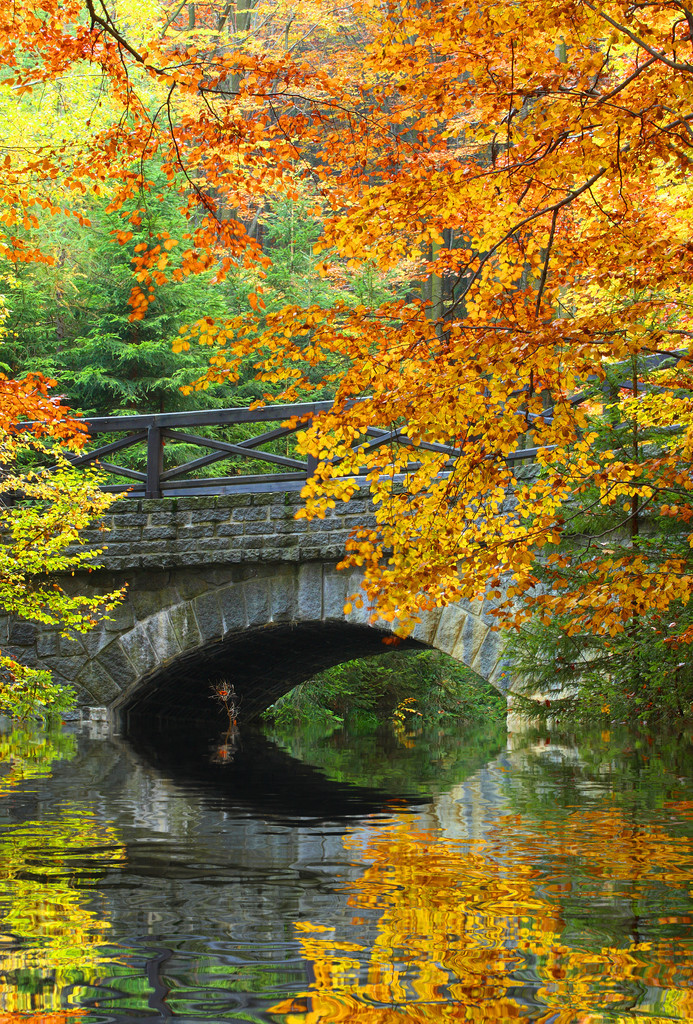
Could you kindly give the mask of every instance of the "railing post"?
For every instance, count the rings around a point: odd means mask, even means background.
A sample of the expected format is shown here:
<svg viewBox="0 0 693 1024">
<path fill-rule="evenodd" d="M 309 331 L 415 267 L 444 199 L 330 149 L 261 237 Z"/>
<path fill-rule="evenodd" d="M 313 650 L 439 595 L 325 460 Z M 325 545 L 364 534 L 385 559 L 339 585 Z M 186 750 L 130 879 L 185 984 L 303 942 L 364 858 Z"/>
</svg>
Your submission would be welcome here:
<svg viewBox="0 0 693 1024">
<path fill-rule="evenodd" d="M 314 475 L 318 464 L 318 458 L 314 456 L 309 454 L 307 457 L 306 478 L 309 479 Z"/>
<path fill-rule="evenodd" d="M 148 427 L 147 436 L 147 475 L 145 493 L 145 498 L 161 498 L 160 477 L 163 466 L 163 442 L 160 426 L 153 424 Z"/>
</svg>

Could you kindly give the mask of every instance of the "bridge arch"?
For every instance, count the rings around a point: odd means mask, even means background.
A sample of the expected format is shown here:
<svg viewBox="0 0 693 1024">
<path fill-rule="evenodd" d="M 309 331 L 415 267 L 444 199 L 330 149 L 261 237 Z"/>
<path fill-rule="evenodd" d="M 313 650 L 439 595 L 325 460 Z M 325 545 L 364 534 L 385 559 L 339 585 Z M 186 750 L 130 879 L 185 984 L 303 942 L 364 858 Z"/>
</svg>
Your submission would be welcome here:
<svg viewBox="0 0 693 1024">
<path fill-rule="evenodd" d="M 78 593 L 101 592 L 127 582 L 127 599 L 91 633 L 69 637 L 41 624 L 6 620 L 0 647 L 23 662 L 49 668 L 57 681 L 76 685 L 80 705 L 161 714 L 204 713 L 211 683 L 223 676 L 233 682 L 243 701 L 242 718 L 252 718 L 288 689 L 322 669 L 345 660 L 382 652 L 389 624 L 370 625 L 368 608 L 354 609 L 346 616 L 343 605 L 359 588 L 360 574 L 336 570 L 350 530 L 368 523 L 373 511 L 366 493 L 320 523 L 293 518 L 301 498 L 295 493 L 258 493 L 202 497 L 125 500 L 115 506 L 106 519 L 107 534 L 94 530 L 93 544 L 106 547 L 101 570 L 64 580 L 65 589 Z M 464 664 L 502 691 L 500 636 L 491 630 L 480 603 L 463 603 L 425 613 L 409 644 L 438 649 Z M 243 660 L 250 669 L 241 676 L 237 668 Z M 255 685 L 248 685 L 249 672 L 255 674 Z"/>
<path fill-rule="evenodd" d="M 114 711 L 173 716 L 200 714 L 209 700 L 211 684 L 222 677 L 231 681 L 242 699 L 242 719 L 251 720 L 289 689 L 323 669 L 346 660 L 385 652 L 383 639 L 392 632 L 386 624 L 369 625 L 367 608 L 344 614 L 345 600 L 359 585 L 359 576 L 339 573 L 334 562 L 315 562 L 299 565 L 285 565 L 212 587 L 200 594 L 159 609 L 126 629 L 99 653 L 98 664 L 112 678 L 131 665 L 130 678 L 111 702 Z M 406 645 L 410 647 L 431 647 L 445 652 L 497 685 L 500 653 L 498 639 L 476 610 L 458 605 L 427 614 Z M 93 685 L 93 665 L 88 665 L 78 683 Z"/>
</svg>

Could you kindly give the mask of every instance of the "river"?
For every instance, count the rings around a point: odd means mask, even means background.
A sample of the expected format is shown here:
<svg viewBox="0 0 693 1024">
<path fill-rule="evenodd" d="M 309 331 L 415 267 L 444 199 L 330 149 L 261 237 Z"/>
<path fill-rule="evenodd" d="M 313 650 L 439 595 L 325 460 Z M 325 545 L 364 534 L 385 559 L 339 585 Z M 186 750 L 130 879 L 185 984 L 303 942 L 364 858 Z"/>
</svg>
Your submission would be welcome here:
<svg viewBox="0 0 693 1024">
<path fill-rule="evenodd" d="M 404 1022 L 525 1020 L 555 1024 L 693 1020 L 693 812 L 690 734 L 652 735 L 603 730 L 576 737 L 544 734 L 509 736 L 493 727 L 469 733 L 392 729 L 376 736 L 341 733 L 276 740 L 249 731 L 211 743 L 208 737 L 142 731 L 130 741 L 96 726 L 49 732 L 6 726 L 0 744 L 0 1021 L 35 1021 L 42 1024 L 176 1021 L 397 1024 Z"/>
</svg>

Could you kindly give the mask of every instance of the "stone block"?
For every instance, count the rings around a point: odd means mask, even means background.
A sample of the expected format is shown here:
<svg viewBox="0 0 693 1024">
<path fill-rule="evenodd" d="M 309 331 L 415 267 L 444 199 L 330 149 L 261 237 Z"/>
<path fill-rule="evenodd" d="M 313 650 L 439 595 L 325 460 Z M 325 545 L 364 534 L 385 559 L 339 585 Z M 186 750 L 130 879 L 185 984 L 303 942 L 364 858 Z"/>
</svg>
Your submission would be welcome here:
<svg viewBox="0 0 693 1024">
<path fill-rule="evenodd" d="M 209 531 L 203 526 L 191 523 L 187 525 L 180 526 L 177 532 L 177 540 L 175 545 L 170 545 L 174 549 L 181 541 L 204 537 Z"/>
<path fill-rule="evenodd" d="M 271 537 L 275 537 L 275 532 L 273 528 L 273 524 L 266 520 L 255 522 L 246 522 L 243 524 L 244 528 L 244 534 L 248 536 L 260 536 L 265 535 Z"/>
<path fill-rule="evenodd" d="M 347 599 L 352 605 L 352 610 L 344 617 L 349 623 L 358 624 L 368 624 L 370 617 L 370 610 L 367 603 L 366 596 L 361 587 L 362 579 L 362 575 L 360 571 L 353 571 L 347 575 L 345 573 L 346 583 L 346 593 Z M 360 596 L 363 600 L 363 607 L 359 608 L 354 604 L 354 596 Z"/>
<path fill-rule="evenodd" d="M 176 511 L 182 512 L 207 508 L 216 508 L 217 500 L 216 496 L 192 496 L 177 497 Z M 161 503 L 161 499 L 159 499 L 158 507 L 148 510 L 153 512 L 158 511 L 166 511 L 168 506 Z"/>
<path fill-rule="evenodd" d="M 262 559 L 268 562 L 300 562 L 300 556 L 298 546 L 276 547 L 273 542 L 271 545 L 264 547 L 259 555 Z"/>
<path fill-rule="evenodd" d="M 238 560 L 246 562 L 255 562 L 265 560 L 262 550 L 257 547 L 247 547 L 235 551 L 233 550 L 229 551 L 228 559 L 234 561 L 238 555 Z M 259 538 L 253 538 L 253 542 L 257 545 Z"/>
<path fill-rule="evenodd" d="M 222 615 L 224 634 L 245 629 L 248 623 L 245 605 L 244 584 L 232 584 L 215 591 L 218 600 Z"/>
<path fill-rule="evenodd" d="M 201 567 L 199 571 L 198 577 L 205 584 L 205 589 L 221 587 L 237 581 L 241 578 L 241 572 L 236 566 L 218 565 L 215 560 L 214 564 Z"/>
<path fill-rule="evenodd" d="M 470 667 L 482 677 L 487 680 L 494 678 L 501 655 L 502 649 L 501 633 L 493 632 L 489 629 Z"/>
<path fill-rule="evenodd" d="M 489 631 L 489 626 L 476 616 L 469 614 L 466 619 L 451 654 L 457 660 L 471 668 L 475 661 L 477 654 Z"/>
<path fill-rule="evenodd" d="M 126 572 L 143 567 L 143 561 L 141 557 L 135 554 L 127 555 L 114 555 L 109 552 L 105 557 L 110 571 Z"/>
<path fill-rule="evenodd" d="M 84 654 L 84 647 L 83 638 L 79 636 L 60 636 L 59 654 L 64 657 L 77 656 Z"/>
<path fill-rule="evenodd" d="M 218 639 L 222 636 L 224 630 L 221 611 L 215 592 L 202 594 L 193 601 L 193 606 L 200 633 L 203 641 L 208 641 Z"/>
<path fill-rule="evenodd" d="M 467 617 L 467 613 L 457 605 L 452 605 L 441 610 L 433 644 L 435 648 L 450 655 L 453 650 Z"/>
<path fill-rule="evenodd" d="M 104 546 L 107 542 L 110 530 L 105 529 L 102 531 L 95 529 L 80 530 L 80 538 L 84 546 L 88 548 L 93 547 L 100 548 Z"/>
<path fill-rule="evenodd" d="M 100 622 L 95 628 L 91 630 L 81 638 L 83 647 L 87 654 L 90 658 L 94 657 L 105 647 L 113 641 L 113 634 L 106 629 L 106 623 Z"/>
<path fill-rule="evenodd" d="M 74 682 L 78 677 L 81 671 L 89 661 L 84 653 L 82 656 L 62 657 L 51 658 L 45 666 L 50 669 L 53 673 L 59 675 L 70 683 Z"/>
<path fill-rule="evenodd" d="M 139 510 L 144 513 L 154 513 L 164 511 L 174 511 L 176 506 L 170 503 L 176 502 L 180 503 L 182 499 L 168 498 L 146 498 L 144 499 L 139 499 Z"/>
<path fill-rule="evenodd" d="M 119 515 L 140 512 L 141 510 L 141 499 L 126 497 L 120 497 L 111 508 L 109 514 L 114 515 Z"/>
<path fill-rule="evenodd" d="M 91 662 L 80 674 L 77 681 L 79 685 L 89 692 L 91 698 L 90 703 L 108 706 L 122 694 L 122 689 L 111 675 L 104 667 L 97 662 Z"/>
<path fill-rule="evenodd" d="M 303 621 L 318 621 L 322 620 L 323 596 L 323 568 L 320 562 L 312 562 L 300 566 L 298 577 L 298 620 Z"/>
<path fill-rule="evenodd" d="M 272 520 L 294 520 L 294 513 L 299 505 L 295 504 L 290 504 L 283 501 L 278 501 L 269 506 L 269 518 Z"/>
<path fill-rule="evenodd" d="M 174 553 L 163 550 L 148 552 L 143 555 L 140 561 L 143 568 L 155 570 L 174 569 L 178 567 L 180 563 L 178 556 Z"/>
<path fill-rule="evenodd" d="M 268 507 L 261 506 L 259 507 L 244 507 L 238 508 L 233 511 L 233 521 L 240 522 L 266 522 L 269 520 Z"/>
<path fill-rule="evenodd" d="M 246 543 L 261 544 L 263 553 L 263 561 L 266 561 L 268 557 L 265 552 L 269 549 L 282 549 L 297 546 L 297 538 L 290 536 L 285 536 L 279 537 L 272 535 L 265 537 L 254 536 L 246 541 Z"/>
<path fill-rule="evenodd" d="M 152 555 L 170 555 L 178 548 L 179 542 L 176 540 L 165 541 L 167 540 L 150 539 L 152 540 L 143 540 L 138 543 L 137 548 L 138 553 L 144 558 L 150 557 Z"/>
<path fill-rule="evenodd" d="M 344 619 L 344 606 L 347 600 L 347 586 L 348 578 L 346 574 L 338 571 L 325 571 L 323 577 L 323 614 L 325 619 Z"/>
<path fill-rule="evenodd" d="M 4 646 L 2 650 L 3 655 L 14 659 L 25 665 L 33 668 L 38 667 L 51 667 L 48 665 L 40 665 L 35 646 L 33 645 L 29 647 L 22 647 Z"/>
<path fill-rule="evenodd" d="M 169 585 L 172 575 L 168 572 L 161 572 L 157 573 L 147 572 L 131 577 L 128 588 L 128 594 L 138 591 L 148 591 L 159 590 Z"/>
<path fill-rule="evenodd" d="M 253 495 L 249 494 L 228 494 L 226 495 L 220 495 L 217 500 L 217 504 L 218 508 L 233 509 L 244 506 L 249 506 L 252 502 Z"/>
<path fill-rule="evenodd" d="M 150 591 L 135 591 L 130 594 L 130 602 L 136 621 L 139 622 L 159 612 L 162 608 L 173 604 L 178 596 L 173 588 L 161 589 L 154 588 Z"/>
<path fill-rule="evenodd" d="M 311 544 L 307 544 L 302 541 L 300 543 L 300 552 L 301 558 L 307 562 L 312 562 L 320 560 L 337 561 L 343 553 L 342 549 L 331 545 L 317 546 Z"/>
<path fill-rule="evenodd" d="M 181 647 L 171 620 L 167 611 L 162 611 L 146 619 L 142 624 L 148 639 L 156 655 L 158 664 L 163 664 L 175 657 L 181 652 Z"/>
<path fill-rule="evenodd" d="M 420 621 L 415 627 L 411 635 L 414 640 L 432 647 L 438 625 L 438 620 L 439 612 L 430 610 L 432 611 L 422 611 L 420 614 Z"/>
<path fill-rule="evenodd" d="M 175 526 L 171 525 L 165 526 L 153 526 L 151 527 L 145 526 L 142 531 L 142 537 L 143 541 L 151 541 L 155 540 L 160 542 L 172 539 L 176 537 L 178 532 Z"/>
<path fill-rule="evenodd" d="M 273 521 L 271 526 L 276 527 L 274 531 L 276 536 L 290 535 L 301 538 L 305 537 L 306 533 L 305 525 L 302 521 L 298 521 L 291 519 L 287 519 L 282 523 L 279 521 Z"/>
<path fill-rule="evenodd" d="M 295 572 L 290 569 L 276 574 L 272 579 L 270 587 L 271 593 L 271 621 L 276 622 L 294 621 L 298 614 L 297 589 L 297 577 Z"/>
<path fill-rule="evenodd" d="M 119 643 L 138 676 L 141 676 L 155 669 L 158 664 L 157 655 L 148 638 L 144 625 L 140 623 L 132 630 L 120 638 Z M 103 659 L 103 654 L 99 656 L 99 660 Z M 104 651 L 109 651 L 111 645 Z"/>
<path fill-rule="evenodd" d="M 113 522 L 112 527 L 113 531 L 119 533 L 126 530 L 137 530 L 141 529 L 146 525 L 148 517 L 139 513 L 121 513 L 113 516 Z"/>
<path fill-rule="evenodd" d="M 190 567 L 193 568 L 203 568 L 207 560 L 205 551 L 198 552 L 182 552 L 176 556 L 176 564 L 178 568 Z M 215 553 L 214 557 L 217 564 L 227 565 L 234 563 L 239 563 L 243 561 L 244 555 L 240 549 L 236 549 Z"/>
<path fill-rule="evenodd" d="M 26 647 L 33 646 L 36 641 L 38 634 L 38 628 L 35 623 L 23 621 L 15 621 L 10 624 L 9 630 L 8 641 L 11 645 L 18 647 Z"/>
<path fill-rule="evenodd" d="M 102 617 L 100 621 L 104 629 L 111 633 L 116 632 L 120 633 L 134 626 L 134 616 L 132 608 L 128 601 L 128 592 L 126 591 L 125 599 L 106 616 Z"/>
<path fill-rule="evenodd" d="M 60 643 L 60 635 L 58 631 L 52 632 L 44 631 L 39 634 L 36 643 L 36 650 L 39 659 L 49 658 L 58 655 Z"/>
<path fill-rule="evenodd" d="M 367 515 L 373 516 L 373 508 L 369 501 L 362 498 L 355 497 L 346 502 L 337 502 L 335 509 L 336 516 L 349 515 L 357 515 L 360 517 Z"/>
<path fill-rule="evenodd" d="M 91 665 L 100 666 L 115 683 L 120 690 L 124 690 L 137 680 L 137 673 L 120 640 L 116 640 L 104 648 L 97 658 L 92 660 Z M 88 665 L 80 675 L 80 679 L 88 671 Z"/>
<path fill-rule="evenodd" d="M 110 540 L 104 544 L 104 553 L 100 558 L 102 564 L 110 570 L 113 566 L 113 559 L 117 557 L 122 557 L 129 558 L 132 564 L 137 562 L 138 557 L 141 553 L 142 543 L 141 539 L 139 535 L 134 537 L 128 535 L 127 539 L 122 538 L 118 533 L 118 543 Z"/>
<path fill-rule="evenodd" d="M 199 647 L 203 641 L 191 603 L 185 602 L 174 606 L 169 611 L 169 620 L 174 631 L 181 651 L 187 651 Z"/>
<path fill-rule="evenodd" d="M 244 527 L 242 523 L 224 523 L 216 526 L 215 533 L 215 537 L 222 538 L 232 538 L 242 536 L 244 531 Z"/>
<path fill-rule="evenodd" d="M 252 626 L 263 625 L 269 622 L 271 617 L 270 586 L 268 579 L 247 580 L 243 585 L 248 625 Z"/>
<path fill-rule="evenodd" d="M 203 509 L 191 511 L 190 516 L 190 521 L 194 524 L 217 523 L 226 522 L 230 520 L 232 513 L 231 509 L 220 508 L 218 509 Z"/>
<path fill-rule="evenodd" d="M 168 509 L 165 511 L 150 513 L 146 518 L 146 525 L 150 527 L 161 526 L 165 527 L 171 525 L 180 525 L 180 521 L 187 521 L 190 513 L 177 513 Z"/>
<path fill-rule="evenodd" d="M 97 703 L 97 699 L 86 689 L 81 685 L 72 683 L 75 693 L 75 697 L 78 710 L 87 708 Z M 64 721 L 82 721 L 82 715 L 81 710 L 69 712 L 61 716 Z M 55 680 L 60 683 L 67 683 L 68 681 L 60 679 Z"/>
<path fill-rule="evenodd" d="M 208 536 L 202 539 L 199 543 L 199 550 L 208 555 L 213 554 L 207 559 L 206 564 L 217 562 L 217 554 L 223 555 L 228 551 L 240 546 L 239 542 L 230 541 L 228 538 Z M 256 544 L 258 539 L 252 537 L 252 543 Z"/>
<path fill-rule="evenodd" d="M 180 555 L 196 552 L 201 554 L 204 549 L 204 538 L 201 536 L 189 539 L 187 533 L 183 537 L 184 539 L 178 538 L 171 547 L 171 553 L 180 553 Z"/>
</svg>

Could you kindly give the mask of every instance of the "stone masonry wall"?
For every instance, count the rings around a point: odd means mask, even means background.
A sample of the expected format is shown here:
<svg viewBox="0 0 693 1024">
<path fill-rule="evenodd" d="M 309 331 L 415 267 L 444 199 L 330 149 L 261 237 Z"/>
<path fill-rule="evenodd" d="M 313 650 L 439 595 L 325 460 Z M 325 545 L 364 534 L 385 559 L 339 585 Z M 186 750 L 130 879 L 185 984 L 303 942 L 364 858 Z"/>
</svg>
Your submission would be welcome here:
<svg viewBox="0 0 693 1024">
<path fill-rule="evenodd" d="M 101 560 L 108 572 L 116 572 L 142 568 L 163 569 L 188 566 L 243 563 L 292 562 L 341 558 L 349 532 L 374 522 L 372 507 L 365 493 L 329 511 L 324 520 L 296 520 L 293 515 L 303 502 L 297 492 L 275 494 L 247 494 L 212 497 L 178 497 L 158 499 L 120 500 L 102 520 L 107 533 L 94 529 L 83 533 L 84 542 L 96 547 L 107 546 L 107 551 Z"/>
</svg>

